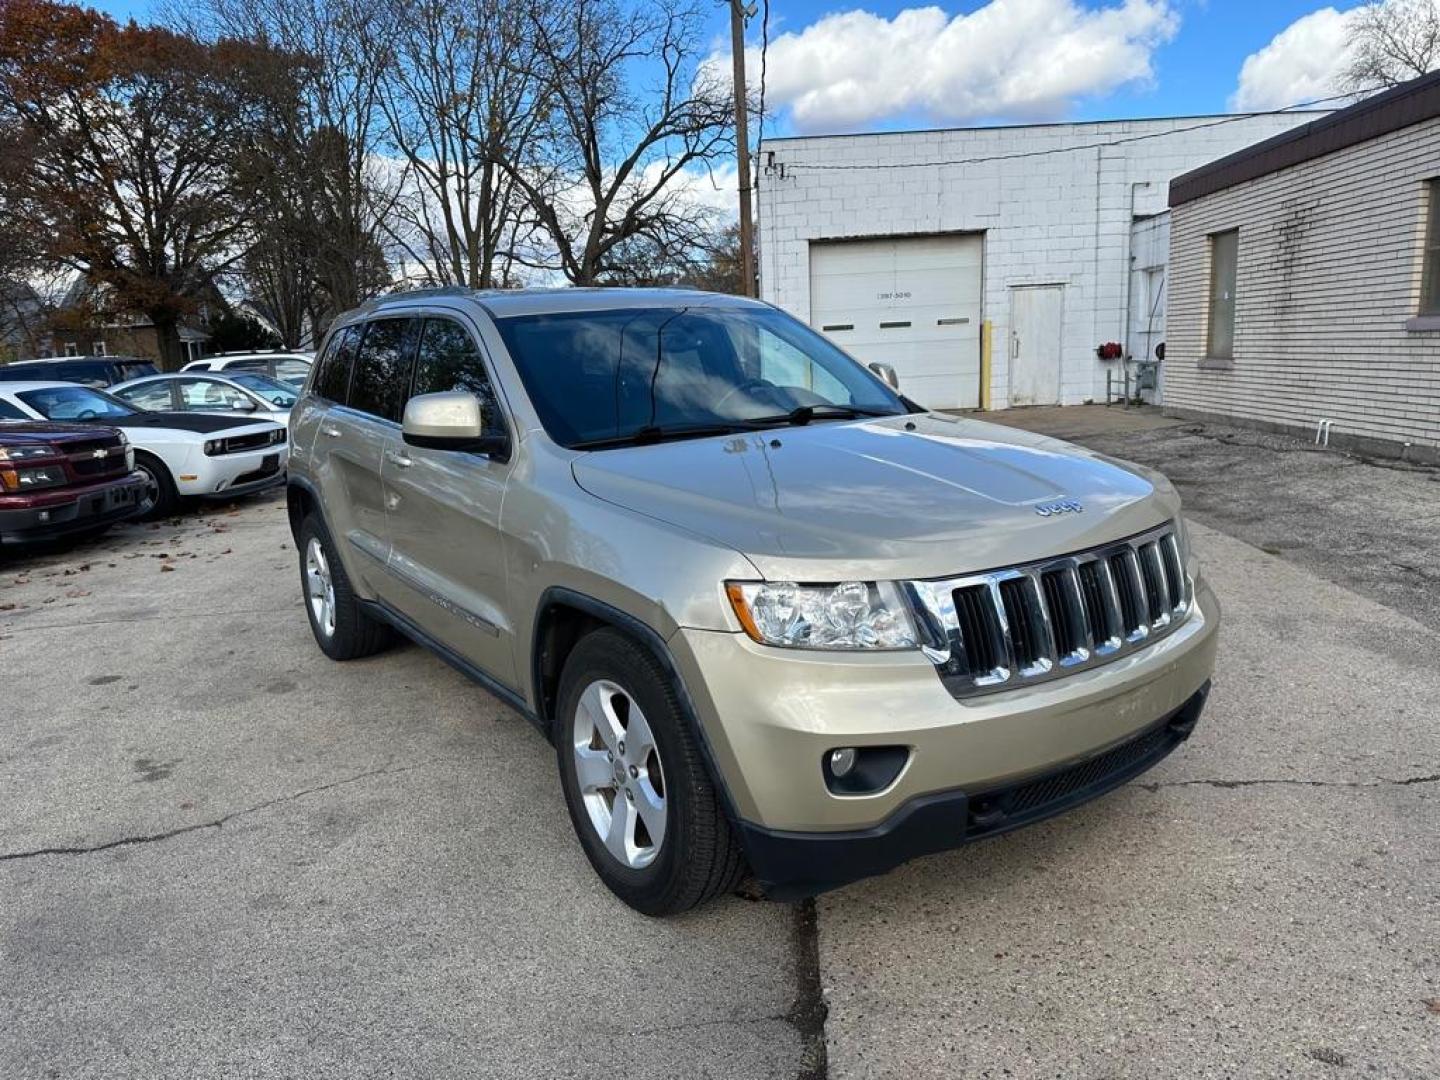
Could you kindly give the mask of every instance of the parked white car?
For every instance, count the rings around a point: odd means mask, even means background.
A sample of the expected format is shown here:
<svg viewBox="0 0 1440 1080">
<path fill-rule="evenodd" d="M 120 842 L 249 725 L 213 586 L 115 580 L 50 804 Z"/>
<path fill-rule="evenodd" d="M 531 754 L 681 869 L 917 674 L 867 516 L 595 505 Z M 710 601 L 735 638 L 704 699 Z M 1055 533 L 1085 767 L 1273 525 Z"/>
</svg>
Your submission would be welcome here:
<svg viewBox="0 0 1440 1080">
<path fill-rule="evenodd" d="M 146 476 L 146 488 L 141 498 L 142 516 L 160 516 L 172 511 L 181 497 L 228 498 L 258 491 L 284 483 L 288 456 L 287 431 L 278 424 L 246 415 L 143 411 L 105 392 L 63 381 L 0 382 L 0 397 L 28 417 L 41 420 L 91 422 L 123 430 L 135 449 L 135 467 Z"/>
<path fill-rule="evenodd" d="M 252 353 L 223 354 L 192 361 L 181 368 L 184 372 L 204 371 L 229 374 L 239 371 L 252 371 L 266 374 L 288 384 L 297 389 L 303 387 L 314 360 L 314 354 L 306 352 L 264 352 Z"/>
<path fill-rule="evenodd" d="M 224 374 L 187 372 L 152 375 L 129 380 L 109 388 L 109 393 L 142 410 L 239 415 L 248 414 L 254 419 L 264 419 L 288 426 L 289 413 L 298 398 L 296 389 L 270 376 L 250 371 L 234 371 Z"/>
</svg>

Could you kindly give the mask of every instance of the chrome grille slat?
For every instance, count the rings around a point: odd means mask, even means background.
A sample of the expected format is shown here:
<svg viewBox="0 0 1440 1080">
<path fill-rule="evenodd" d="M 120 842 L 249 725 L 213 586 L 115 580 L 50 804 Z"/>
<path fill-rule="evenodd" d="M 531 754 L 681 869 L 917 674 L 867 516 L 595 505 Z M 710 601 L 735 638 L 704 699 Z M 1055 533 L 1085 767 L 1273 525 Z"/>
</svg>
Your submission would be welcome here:
<svg viewBox="0 0 1440 1080">
<path fill-rule="evenodd" d="M 904 587 L 918 613 L 925 654 L 935 663 L 943 681 L 957 698 L 1037 683 L 1095 666 L 1144 647 L 1178 627 L 1189 609 L 1191 588 L 1173 524 L 1119 542 L 1042 562 L 937 581 L 908 581 Z"/>
</svg>

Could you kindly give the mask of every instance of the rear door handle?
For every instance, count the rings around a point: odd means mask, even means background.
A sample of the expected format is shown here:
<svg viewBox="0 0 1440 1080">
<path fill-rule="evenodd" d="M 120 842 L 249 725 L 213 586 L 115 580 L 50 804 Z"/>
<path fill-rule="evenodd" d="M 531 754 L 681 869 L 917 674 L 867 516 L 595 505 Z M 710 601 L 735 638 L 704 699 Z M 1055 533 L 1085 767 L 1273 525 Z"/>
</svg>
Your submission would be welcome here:
<svg viewBox="0 0 1440 1080">
<path fill-rule="evenodd" d="M 339 428 L 327 426 L 322 426 L 321 430 L 322 434 L 328 437 L 335 438 L 340 437 L 341 431 Z"/>
<path fill-rule="evenodd" d="M 410 467 L 413 463 L 412 459 L 402 452 L 388 449 L 385 452 L 386 459 L 397 467 L 404 468 Z"/>
</svg>

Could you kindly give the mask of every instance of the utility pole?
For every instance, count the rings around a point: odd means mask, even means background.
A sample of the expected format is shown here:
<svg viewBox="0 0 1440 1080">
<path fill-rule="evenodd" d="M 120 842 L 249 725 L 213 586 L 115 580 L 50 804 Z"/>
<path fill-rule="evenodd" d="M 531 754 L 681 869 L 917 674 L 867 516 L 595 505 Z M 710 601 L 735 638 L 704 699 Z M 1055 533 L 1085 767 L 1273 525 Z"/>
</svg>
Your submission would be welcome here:
<svg viewBox="0 0 1440 1080">
<path fill-rule="evenodd" d="M 752 12 L 746 10 L 743 0 L 729 0 L 731 13 L 732 48 L 739 207 L 740 255 L 743 296 L 755 296 L 756 281 L 751 193 L 751 167 L 748 140 L 748 128 L 744 33 L 746 17 Z"/>
</svg>

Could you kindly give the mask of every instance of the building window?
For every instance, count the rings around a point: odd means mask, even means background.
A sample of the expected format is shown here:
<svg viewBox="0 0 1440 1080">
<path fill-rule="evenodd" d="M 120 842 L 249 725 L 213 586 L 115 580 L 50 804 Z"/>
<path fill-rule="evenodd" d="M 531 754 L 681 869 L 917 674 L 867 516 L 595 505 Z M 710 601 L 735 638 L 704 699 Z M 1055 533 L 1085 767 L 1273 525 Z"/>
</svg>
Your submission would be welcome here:
<svg viewBox="0 0 1440 1080">
<path fill-rule="evenodd" d="M 92 347 L 92 355 L 103 357 L 107 355 L 106 350 L 106 346 L 103 340 L 93 342 Z"/>
<path fill-rule="evenodd" d="M 79 356 L 77 342 L 64 342 L 64 355 L 68 357 Z"/>
<path fill-rule="evenodd" d="M 1209 235 L 1210 273 L 1210 284 L 1206 354 L 1208 358 L 1228 360 L 1233 358 L 1235 314 L 1235 297 L 1238 245 L 1238 229 Z"/>
<path fill-rule="evenodd" d="M 1440 179 L 1432 179 L 1427 182 L 1428 219 L 1424 255 L 1420 315 L 1440 315 Z"/>
</svg>

